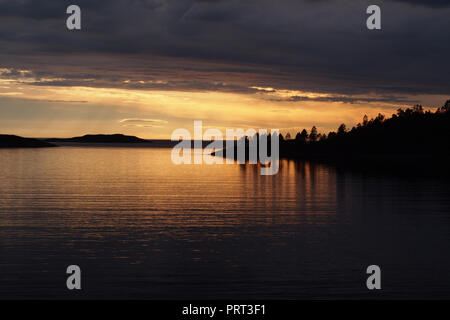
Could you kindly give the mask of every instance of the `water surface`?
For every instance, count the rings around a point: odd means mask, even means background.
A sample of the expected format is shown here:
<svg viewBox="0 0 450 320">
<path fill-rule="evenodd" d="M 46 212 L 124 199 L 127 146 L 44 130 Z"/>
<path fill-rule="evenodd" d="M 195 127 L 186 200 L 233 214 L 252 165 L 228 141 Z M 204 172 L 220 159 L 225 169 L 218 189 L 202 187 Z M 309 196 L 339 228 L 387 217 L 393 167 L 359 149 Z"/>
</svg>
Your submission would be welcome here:
<svg viewBox="0 0 450 320">
<path fill-rule="evenodd" d="M 225 299 L 382 298 L 450 298 L 450 183 L 433 179 L 397 177 L 336 170 L 332 167 L 306 162 L 282 161 L 279 173 L 274 176 L 261 176 L 256 165 L 173 165 L 170 158 L 171 149 L 143 148 L 102 148 L 62 147 L 49 149 L 0 150 L 0 298 L 62 298 Z M 77 264 L 82 268 L 82 292 L 66 290 L 66 266 Z M 372 264 L 380 265 L 382 272 L 382 290 L 375 292 L 366 290 L 366 267 Z"/>
</svg>

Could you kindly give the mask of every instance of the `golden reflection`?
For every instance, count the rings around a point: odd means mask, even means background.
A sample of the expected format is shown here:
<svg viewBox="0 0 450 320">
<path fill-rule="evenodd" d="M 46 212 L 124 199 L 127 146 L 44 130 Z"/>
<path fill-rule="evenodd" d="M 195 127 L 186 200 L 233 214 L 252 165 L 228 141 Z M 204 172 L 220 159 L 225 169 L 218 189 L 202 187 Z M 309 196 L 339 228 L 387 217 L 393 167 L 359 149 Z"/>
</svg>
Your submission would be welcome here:
<svg viewBox="0 0 450 320">
<path fill-rule="evenodd" d="M 302 224 L 322 224 L 331 223 L 336 213 L 336 173 L 328 167 L 305 162 L 281 160 L 279 174 L 272 176 L 261 176 L 259 165 L 238 164 L 208 165 L 173 165 L 170 159 L 171 149 L 141 148 L 62 148 L 41 150 L 21 150 L 1 151 L 4 165 L 0 169 L 2 178 L 3 207 L 11 211 L 29 212 L 23 215 L 3 214 L 2 226 L 16 226 L 25 224 L 30 215 L 40 224 L 72 232 L 78 229 L 82 238 L 85 231 L 88 237 L 101 237 L 95 230 L 105 228 L 114 232 L 118 228 L 160 228 L 161 232 L 168 229 L 181 234 L 190 228 L 219 228 L 239 225 L 245 227 L 259 225 Z M 9 171 L 31 179 L 7 179 Z M 41 208 L 31 210 L 26 208 Z"/>
</svg>

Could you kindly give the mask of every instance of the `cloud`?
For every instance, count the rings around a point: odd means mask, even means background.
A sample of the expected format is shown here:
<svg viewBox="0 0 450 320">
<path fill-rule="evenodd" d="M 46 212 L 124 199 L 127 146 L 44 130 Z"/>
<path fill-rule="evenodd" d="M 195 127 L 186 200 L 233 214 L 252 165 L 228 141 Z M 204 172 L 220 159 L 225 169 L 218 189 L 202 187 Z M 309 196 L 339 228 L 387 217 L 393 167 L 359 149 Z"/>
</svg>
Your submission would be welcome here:
<svg viewBox="0 0 450 320">
<path fill-rule="evenodd" d="M 45 100 L 45 102 L 56 103 L 88 103 L 88 101 L 84 100 Z"/>
<path fill-rule="evenodd" d="M 0 68 L 0 78 L 8 79 L 12 79 L 29 78 L 33 76 L 33 75 L 32 71 L 28 70 L 20 70 L 12 68 Z"/>
<path fill-rule="evenodd" d="M 302 96 L 294 95 L 287 98 L 272 98 L 271 101 L 278 101 L 297 102 L 301 101 L 322 102 L 338 102 L 354 104 L 355 103 L 372 103 L 376 102 L 393 103 L 406 103 L 411 104 L 415 102 L 405 97 L 390 96 L 382 97 L 366 97 L 344 96 L 336 96 L 316 97 Z"/>
<path fill-rule="evenodd" d="M 450 51 L 449 34 L 450 26 L 448 1 L 396 0 L 382 2 L 382 30 L 378 32 L 369 31 L 365 26 L 367 1 L 341 0 L 316 1 L 272 0 L 249 1 L 143 0 L 76 1 L 82 10 L 82 31 L 70 33 L 65 26 L 65 9 L 71 2 L 58 0 L 43 0 L 38 2 L 30 0 L 14 1 L 0 0 L 0 66 L 12 70 L 28 70 L 32 74 L 2 73 L 2 77 L 35 80 L 32 85 L 71 86 L 83 86 L 153 90 L 212 91 L 254 93 L 253 86 L 349 95 L 358 95 L 374 92 L 384 94 L 450 94 L 450 61 L 446 53 Z"/>
<path fill-rule="evenodd" d="M 160 128 L 165 126 L 163 125 L 169 122 L 164 120 L 158 119 L 144 119 L 134 118 L 131 118 L 127 119 L 123 119 L 118 122 L 125 126 L 147 127 Z"/>
<path fill-rule="evenodd" d="M 450 7 L 450 4 L 448 0 L 393 0 L 396 1 L 406 3 L 414 5 L 420 5 L 428 7 L 439 8 L 446 7 Z"/>
</svg>

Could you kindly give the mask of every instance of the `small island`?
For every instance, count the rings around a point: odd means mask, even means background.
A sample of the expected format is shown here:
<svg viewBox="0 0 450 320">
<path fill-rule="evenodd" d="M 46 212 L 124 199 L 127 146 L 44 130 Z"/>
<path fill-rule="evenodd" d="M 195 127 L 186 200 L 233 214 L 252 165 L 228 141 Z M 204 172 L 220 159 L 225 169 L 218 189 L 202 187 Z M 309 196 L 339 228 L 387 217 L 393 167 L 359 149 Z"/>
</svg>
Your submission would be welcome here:
<svg viewBox="0 0 450 320">
<path fill-rule="evenodd" d="M 10 135 L 0 134 L 0 148 L 40 148 L 55 147 L 57 146 L 48 142 L 30 138 L 25 138 L 18 136 L 14 135 Z"/>
<path fill-rule="evenodd" d="M 109 134 L 111 135 L 105 134 L 88 134 L 80 137 L 66 138 L 56 138 L 46 139 L 47 142 L 62 143 L 148 143 L 149 141 L 133 136 L 131 136 L 120 134 Z"/>
</svg>

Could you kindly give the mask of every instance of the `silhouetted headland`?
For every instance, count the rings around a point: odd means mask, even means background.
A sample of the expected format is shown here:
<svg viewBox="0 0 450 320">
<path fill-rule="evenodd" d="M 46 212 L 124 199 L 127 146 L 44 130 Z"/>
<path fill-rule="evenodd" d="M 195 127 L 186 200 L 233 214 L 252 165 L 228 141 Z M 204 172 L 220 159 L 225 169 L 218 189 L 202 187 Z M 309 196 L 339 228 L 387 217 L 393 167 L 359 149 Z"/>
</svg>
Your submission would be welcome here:
<svg viewBox="0 0 450 320">
<path fill-rule="evenodd" d="M 45 141 L 58 143 L 59 142 L 82 143 L 143 143 L 147 143 L 150 141 L 133 136 L 129 136 L 121 134 L 113 134 L 109 135 L 105 134 L 97 134 L 95 135 L 89 134 L 80 137 L 66 138 L 54 138 L 48 139 Z"/>
<path fill-rule="evenodd" d="M 56 147 L 56 145 L 43 141 L 35 139 L 29 138 L 25 138 L 14 135 L 0 135 L 0 148 L 39 148 L 52 147 Z"/>
<path fill-rule="evenodd" d="M 280 158 L 310 160 L 329 163 L 339 166 L 357 168 L 367 170 L 389 170 L 406 172 L 410 175 L 432 172 L 450 175 L 450 99 L 443 106 L 435 111 L 425 111 L 421 105 L 416 105 L 412 108 L 398 109 L 397 113 L 388 118 L 381 114 L 370 120 L 365 115 L 362 122 L 348 130 L 345 124 L 341 124 L 336 132 L 319 133 L 314 125 L 309 132 L 305 129 L 295 135 L 292 139 L 288 133 L 285 138 L 280 134 Z M 247 138 L 246 145 L 246 155 L 248 155 L 249 145 Z M 235 159 L 237 152 L 236 145 L 234 149 Z M 270 151 L 270 142 L 267 147 Z"/>
</svg>

